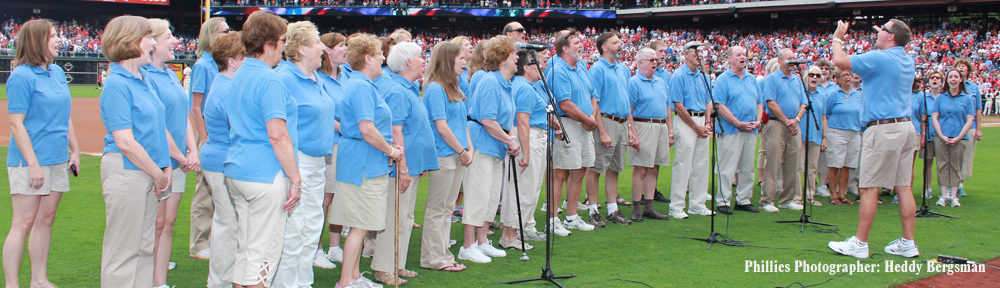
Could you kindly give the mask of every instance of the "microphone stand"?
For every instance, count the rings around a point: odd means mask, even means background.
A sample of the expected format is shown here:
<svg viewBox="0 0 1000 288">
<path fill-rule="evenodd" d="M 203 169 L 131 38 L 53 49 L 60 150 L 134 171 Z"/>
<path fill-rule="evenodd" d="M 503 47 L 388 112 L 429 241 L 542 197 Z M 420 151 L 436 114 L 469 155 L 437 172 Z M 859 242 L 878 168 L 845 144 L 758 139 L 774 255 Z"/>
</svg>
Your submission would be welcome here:
<svg viewBox="0 0 1000 288">
<path fill-rule="evenodd" d="M 539 281 L 547 281 L 561 288 L 565 287 L 555 280 L 576 277 L 576 274 L 564 275 L 555 275 L 552 271 L 551 267 L 552 257 L 552 247 L 553 239 L 551 221 L 555 209 L 546 209 L 546 262 L 540 277 L 506 281 L 498 281 L 493 284 L 509 284 Z M 545 173 L 546 183 L 546 197 L 547 203 L 554 203 L 554 190 L 552 189 L 553 173 L 553 166 L 552 149 L 554 141 L 553 136 L 555 131 L 553 126 L 549 124 L 546 145 L 546 160 L 547 165 Z M 564 127 L 561 120 L 556 113 L 555 106 L 556 102 L 544 76 L 544 72 L 539 66 L 536 53 L 534 49 L 528 49 L 533 58 L 533 63 L 538 70 L 550 103 L 546 108 L 547 114 L 551 117 L 555 118 L 561 127 Z M 563 140 L 568 144 L 570 143 L 569 137 L 564 134 Z"/>
<path fill-rule="evenodd" d="M 807 100 L 807 104 L 805 108 L 807 116 L 805 118 L 807 130 L 806 128 L 804 132 L 805 133 L 804 154 L 803 168 L 806 175 L 804 180 L 808 180 L 808 152 L 809 134 L 810 118 L 815 122 L 811 123 L 819 130 L 819 121 L 816 121 L 815 114 L 812 109 L 812 103 L 807 86 L 802 77 L 798 77 L 801 83 Z M 801 223 L 800 232 L 804 232 L 804 226 L 807 224 L 815 224 L 827 226 L 838 226 L 835 224 L 824 223 L 810 220 L 811 215 L 807 214 L 807 210 L 812 210 L 811 203 L 805 203 L 808 201 L 807 194 L 807 181 L 803 181 L 802 186 L 802 198 L 804 206 L 802 210 L 802 214 L 798 220 L 778 220 L 772 221 L 778 223 Z M 799 76 L 802 76 L 800 65 L 795 65 L 795 69 L 799 71 Z M 793 179 L 785 179 L 785 181 L 791 180 Z M 809 209 L 805 207 L 810 205 Z"/>
<path fill-rule="evenodd" d="M 927 197 L 925 197 L 926 190 L 928 189 L 927 184 L 930 171 L 930 159 L 922 159 L 923 161 L 923 190 L 920 194 L 922 199 L 922 205 L 916 213 L 915 217 L 922 218 L 930 218 L 945 217 L 957 219 L 960 217 L 930 211 L 927 205 Z M 933 143 L 933 138 L 930 137 L 929 132 L 929 122 L 932 121 L 931 116 L 928 112 L 928 108 L 926 99 L 927 95 L 926 86 L 928 82 L 923 67 L 918 67 L 921 71 L 921 75 L 925 84 L 922 88 L 923 97 L 922 101 L 923 107 L 923 115 L 926 117 L 922 123 L 922 129 L 924 137 L 926 151 L 924 151 L 925 158 L 929 152 L 929 146 L 925 143 Z"/>
<path fill-rule="evenodd" d="M 690 239 L 709 243 L 707 249 L 711 249 L 712 245 L 715 243 L 731 246 L 743 246 L 741 242 L 745 242 L 748 240 L 734 240 L 725 235 L 715 231 L 716 200 L 718 197 L 716 181 L 718 174 L 716 173 L 718 152 L 717 145 L 717 139 L 714 135 L 711 139 L 711 161 L 710 166 L 712 199 L 711 201 L 710 232 L 707 238 L 697 238 L 681 236 L 680 238 Z M 719 128 L 720 133 L 724 132 L 721 122 L 722 121 L 718 115 L 718 109 L 712 93 L 712 88 L 707 80 L 707 74 L 704 68 L 699 65 L 698 69 L 702 74 L 702 79 L 706 89 L 710 97 L 709 101 L 712 105 L 713 109 L 711 119 L 714 126 Z M 700 64 L 705 63 L 696 49 L 695 54 Z"/>
</svg>

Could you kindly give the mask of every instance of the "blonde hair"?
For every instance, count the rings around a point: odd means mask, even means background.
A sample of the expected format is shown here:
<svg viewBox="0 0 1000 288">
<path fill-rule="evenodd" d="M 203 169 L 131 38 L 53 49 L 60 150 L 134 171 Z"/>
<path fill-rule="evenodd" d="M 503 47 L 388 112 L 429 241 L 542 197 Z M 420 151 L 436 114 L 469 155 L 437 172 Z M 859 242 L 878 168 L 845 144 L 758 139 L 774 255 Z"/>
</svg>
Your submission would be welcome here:
<svg viewBox="0 0 1000 288">
<path fill-rule="evenodd" d="M 352 70 L 359 71 L 365 68 L 366 62 L 365 56 L 371 56 L 376 57 L 381 54 L 382 43 L 372 34 L 362 34 L 354 35 L 347 41 L 348 45 L 348 49 L 346 53 L 346 59 Z"/>
<path fill-rule="evenodd" d="M 286 60 L 293 62 L 301 61 L 302 56 L 299 52 L 299 48 L 304 47 L 308 47 L 314 45 L 311 38 L 314 34 L 318 36 L 319 32 L 315 25 L 309 21 L 299 21 L 288 25 L 286 35 L 286 47 L 284 51 Z"/>
<path fill-rule="evenodd" d="M 459 88 L 458 75 L 454 73 L 455 59 L 461 54 L 463 49 L 457 44 L 450 42 L 441 42 L 434 46 L 430 60 L 427 64 L 427 74 L 426 83 L 436 82 L 440 84 L 451 102 L 457 102 L 467 100 L 464 94 Z M 431 85 L 426 85 L 423 92 L 426 92 L 426 88 Z"/>
<path fill-rule="evenodd" d="M 48 55 L 48 42 L 52 32 L 51 31 L 54 26 L 54 22 L 47 19 L 36 19 L 24 23 L 15 41 L 16 45 L 15 57 L 11 69 L 25 63 L 34 66 L 44 66 L 52 62 L 52 55 Z"/>
<path fill-rule="evenodd" d="M 141 56 L 143 52 L 140 47 L 140 43 L 144 37 L 150 35 L 152 32 L 149 22 L 146 18 L 138 16 L 125 15 L 114 18 L 106 25 L 103 36 L 101 40 L 102 46 L 102 53 L 107 57 L 110 62 L 117 62 L 137 58 Z"/>
<path fill-rule="evenodd" d="M 149 18 L 148 21 L 150 25 L 152 37 L 156 38 L 165 33 L 169 33 L 171 24 L 167 20 L 156 18 Z"/>
<path fill-rule="evenodd" d="M 201 58 L 202 52 L 211 50 L 211 45 L 213 42 L 214 38 L 218 35 L 217 30 L 221 23 L 225 22 L 225 18 L 221 17 L 214 17 L 209 19 L 203 23 L 201 28 L 197 43 L 196 55 Z"/>
<path fill-rule="evenodd" d="M 461 47 L 463 41 L 471 41 L 468 37 L 464 36 L 457 36 L 448 41 Z"/>
<path fill-rule="evenodd" d="M 780 68 L 779 62 L 778 58 L 772 58 L 772 59 L 768 61 L 765 67 L 765 76 L 769 75 Z"/>
<path fill-rule="evenodd" d="M 467 63 L 468 67 L 469 81 L 472 79 L 471 75 L 480 70 L 484 70 L 483 64 L 485 60 L 485 51 L 488 50 L 493 41 L 492 42 L 493 38 L 486 40 L 482 40 L 478 42 L 469 58 Z"/>
<path fill-rule="evenodd" d="M 401 43 L 400 39 L 404 36 L 411 39 L 413 38 L 410 32 L 402 28 L 401 27 L 390 34 L 388 37 L 395 41 L 397 43 Z"/>
</svg>

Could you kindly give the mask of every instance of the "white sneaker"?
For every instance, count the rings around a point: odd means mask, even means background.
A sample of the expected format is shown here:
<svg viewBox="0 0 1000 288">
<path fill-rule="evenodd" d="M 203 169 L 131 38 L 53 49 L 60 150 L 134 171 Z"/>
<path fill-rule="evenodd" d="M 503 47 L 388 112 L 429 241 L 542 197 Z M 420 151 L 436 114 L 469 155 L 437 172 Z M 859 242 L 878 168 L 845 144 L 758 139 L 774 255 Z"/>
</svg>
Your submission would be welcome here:
<svg viewBox="0 0 1000 288">
<path fill-rule="evenodd" d="M 506 251 L 501 250 L 494 247 L 491 240 L 488 240 L 487 243 L 478 244 L 477 248 L 484 254 L 490 257 L 507 257 Z"/>
<path fill-rule="evenodd" d="M 449 248 L 450 248 L 457 244 L 457 240 L 451 239 L 449 241 Z"/>
<path fill-rule="evenodd" d="M 571 232 L 564 227 L 562 223 L 562 221 L 556 220 L 551 222 L 549 226 L 553 229 L 552 232 L 553 234 L 564 237 L 571 235 Z"/>
<path fill-rule="evenodd" d="M 330 247 L 328 252 L 327 255 L 328 260 L 332 262 L 337 262 L 342 263 L 344 254 L 342 248 L 338 246 L 339 247 Z"/>
<path fill-rule="evenodd" d="M 868 245 L 865 243 L 861 243 L 854 235 L 844 241 L 833 241 L 829 242 L 828 247 L 835 252 L 839 254 L 850 256 L 858 258 L 868 258 L 869 255 L 868 250 Z M 887 251 L 888 253 L 888 246 Z"/>
<path fill-rule="evenodd" d="M 914 241 L 909 241 L 913 244 L 909 246 L 903 244 L 902 238 L 894 240 L 887 245 L 884 250 L 887 253 L 908 258 L 918 257 L 919 253 L 918 248 Z"/>
<path fill-rule="evenodd" d="M 951 197 L 949 202 L 951 207 L 960 207 L 961 205 L 959 202 L 959 201 L 958 197 Z"/>
<path fill-rule="evenodd" d="M 687 219 L 688 217 L 688 215 L 682 211 L 680 210 L 678 210 L 670 209 L 668 213 L 669 216 L 675 219 Z"/>
<path fill-rule="evenodd" d="M 779 209 L 772 204 L 767 204 L 769 205 L 762 205 L 759 209 L 767 212 L 779 212 Z"/>
<path fill-rule="evenodd" d="M 827 186 L 825 185 L 821 185 L 823 186 L 819 186 L 816 190 L 816 194 L 817 196 L 826 197 L 830 197 L 830 192 Z"/>
<path fill-rule="evenodd" d="M 803 206 L 793 201 L 788 203 L 782 204 L 781 203 L 778 207 L 786 209 L 797 210 L 803 210 Z"/>
<path fill-rule="evenodd" d="M 471 261 L 477 263 L 488 263 L 492 262 L 492 259 L 483 253 L 479 248 L 475 246 L 468 248 L 463 247 L 461 247 L 458 255 L 458 259 Z"/>
<path fill-rule="evenodd" d="M 857 188 L 853 187 L 848 187 L 847 192 L 847 193 L 852 194 L 858 195 L 858 191 Z"/>
<path fill-rule="evenodd" d="M 937 206 L 947 206 L 948 204 L 948 198 L 945 196 L 940 196 L 938 201 L 936 203 Z"/>
<path fill-rule="evenodd" d="M 542 207 L 541 205 L 540 211 L 545 212 L 547 212 L 547 206 L 548 208 L 547 202 L 543 202 Z M 562 208 L 558 208 L 556 214 L 559 214 L 563 212 L 563 210 Z M 563 207 L 565 207 L 565 203 L 564 201 Z"/>
<path fill-rule="evenodd" d="M 324 269 L 333 269 L 337 267 L 334 263 L 331 262 L 326 254 L 322 250 L 318 250 L 314 257 L 313 266 L 318 267 Z"/>
<path fill-rule="evenodd" d="M 178 263 L 170 261 L 172 262 L 168 262 L 168 270 L 174 270 L 177 266 L 177 264 Z"/>
<path fill-rule="evenodd" d="M 695 208 L 693 209 L 689 208 L 687 212 L 687 213 L 692 214 L 704 216 L 710 216 L 714 214 L 714 211 L 704 208 Z"/>
<path fill-rule="evenodd" d="M 189 257 L 195 258 L 200 260 L 204 260 L 208 261 L 210 257 L 210 250 L 208 249 L 203 249 L 203 250 L 195 252 L 196 253 L 189 254 Z"/>
<path fill-rule="evenodd" d="M 592 225 L 585 222 L 582 218 L 579 218 L 573 221 L 563 220 L 563 224 L 566 229 L 575 229 L 583 231 L 591 231 L 595 229 L 595 226 Z"/>
<path fill-rule="evenodd" d="M 931 199 L 933 194 L 931 189 L 926 189 L 923 197 L 926 199 Z"/>
<path fill-rule="evenodd" d="M 341 238 L 345 238 L 346 239 L 349 234 L 350 230 L 350 227 L 343 227 L 341 235 Z"/>
</svg>

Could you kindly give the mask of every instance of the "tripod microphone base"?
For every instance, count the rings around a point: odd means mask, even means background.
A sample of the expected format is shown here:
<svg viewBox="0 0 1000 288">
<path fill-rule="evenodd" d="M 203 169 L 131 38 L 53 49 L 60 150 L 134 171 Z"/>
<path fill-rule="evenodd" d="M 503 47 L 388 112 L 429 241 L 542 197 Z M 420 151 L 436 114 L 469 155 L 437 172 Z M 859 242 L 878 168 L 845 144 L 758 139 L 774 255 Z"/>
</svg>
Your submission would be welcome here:
<svg viewBox="0 0 1000 288">
<path fill-rule="evenodd" d="M 960 217 L 948 215 L 940 213 L 929 211 L 928 206 L 924 205 L 916 212 L 916 213 L 915 217 L 922 218 L 931 218 L 944 217 L 956 219 L 959 219 Z"/>
<path fill-rule="evenodd" d="M 577 276 L 576 274 L 566 275 L 554 275 L 551 269 L 547 267 L 543 267 L 541 277 L 516 280 L 506 281 L 502 281 L 494 282 L 494 284 L 509 284 L 529 282 L 538 281 L 547 281 L 555 285 L 560 288 L 564 288 L 564 286 L 557 282 L 555 279 L 561 279 L 572 278 Z"/>
<path fill-rule="evenodd" d="M 711 248 L 714 243 L 718 243 L 729 246 L 743 246 L 742 242 L 748 242 L 748 240 L 737 240 L 729 239 L 728 237 L 717 232 L 711 232 L 707 238 L 697 238 L 680 236 L 680 238 L 690 239 L 705 242 L 709 244 L 707 249 L 711 249 Z"/>
<path fill-rule="evenodd" d="M 809 216 L 804 213 L 803 213 L 800 218 L 799 220 L 780 220 L 782 221 L 776 220 L 772 222 L 781 223 L 801 223 L 802 225 L 800 232 L 804 232 L 804 226 L 807 224 L 813 224 L 827 226 L 838 226 L 835 224 L 833 224 L 813 221 L 809 219 Z"/>
</svg>

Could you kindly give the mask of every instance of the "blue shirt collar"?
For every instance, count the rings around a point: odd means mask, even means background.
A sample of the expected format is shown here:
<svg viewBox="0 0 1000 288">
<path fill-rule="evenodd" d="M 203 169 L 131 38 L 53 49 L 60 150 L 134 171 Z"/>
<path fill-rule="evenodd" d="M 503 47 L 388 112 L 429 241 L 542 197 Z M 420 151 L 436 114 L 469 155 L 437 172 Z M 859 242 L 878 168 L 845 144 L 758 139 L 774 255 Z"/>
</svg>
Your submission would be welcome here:
<svg viewBox="0 0 1000 288">
<path fill-rule="evenodd" d="M 692 71 L 689 66 L 685 64 L 679 69 L 677 69 L 684 73 L 688 75 L 701 75 L 700 70 L 696 70 Z M 677 73 L 677 71 L 674 72 Z"/>
<path fill-rule="evenodd" d="M 577 67 L 575 68 L 567 63 L 562 57 L 557 55 L 556 57 L 551 57 L 555 59 L 556 59 L 554 64 L 558 66 L 565 66 L 565 68 L 571 70 L 569 71 L 574 71 L 578 68 L 581 63 L 578 60 L 577 65 Z"/>
<path fill-rule="evenodd" d="M 640 78 L 639 79 L 643 81 L 647 81 L 651 82 L 654 80 L 647 77 L 642 73 L 637 71 L 636 75 Z M 655 70 L 654 72 L 654 79 L 655 77 Z"/>
<path fill-rule="evenodd" d="M 365 81 L 369 83 L 372 83 L 372 79 L 371 79 L 366 75 L 363 73 L 359 71 L 351 71 L 349 75 L 350 75 L 349 78 L 352 79 L 358 78 L 359 79 Z"/>
<path fill-rule="evenodd" d="M 141 81 L 141 78 L 133 74 L 123 67 L 118 64 L 118 63 L 113 62 L 109 65 L 110 67 L 110 73 L 117 74 L 119 74 L 126 77 L 129 77 L 137 79 Z"/>
<path fill-rule="evenodd" d="M 203 59 L 214 61 L 214 59 L 212 55 L 209 51 L 203 51 L 202 54 L 201 58 L 205 58 Z"/>
<path fill-rule="evenodd" d="M 23 65 L 28 67 L 37 74 L 47 74 L 51 72 L 51 64 L 47 64 L 44 66 L 33 66 L 27 63 L 25 63 L 21 65 Z M 44 69 L 49 66 L 49 69 Z"/>
<path fill-rule="evenodd" d="M 315 82 L 317 80 L 314 80 L 310 78 L 297 66 L 290 62 L 288 62 L 288 67 L 286 68 L 290 71 L 295 75 L 303 80 L 306 80 Z M 317 70 L 314 70 L 314 77 L 316 74 Z"/>
<path fill-rule="evenodd" d="M 613 63 L 607 60 L 606 58 L 602 57 L 598 57 L 599 59 L 600 60 L 596 63 L 599 63 L 609 68 L 614 68 L 616 64 L 618 64 L 621 62 L 617 62 Z"/>
<path fill-rule="evenodd" d="M 173 72 L 165 63 L 162 70 L 161 69 L 157 69 L 153 64 L 148 64 L 142 67 L 143 68 L 148 72 L 152 73 L 167 74 L 168 71 L 172 73 Z"/>
<path fill-rule="evenodd" d="M 514 76 L 511 82 L 523 82 L 528 84 L 532 83 L 525 78 L 526 77 L 521 76 Z"/>
<path fill-rule="evenodd" d="M 393 73 L 391 74 L 390 75 L 392 80 L 401 85 L 405 88 L 410 90 L 417 91 L 417 89 L 414 84 L 415 83 L 410 81 L 403 76 Z"/>
<path fill-rule="evenodd" d="M 246 57 L 244 62 L 241 68 L 245 66 L 250 66 L 256 68 L 262 68 L 271 69 L 271 67 L 266 63 L 259 59 L 250 57 Z"/>
<path fill-rule="evenodd" d="M 493 71 L 488 73 L 492 74 L 496 75 L 495 76 L 499 81 L 503 89 L 508 89 L 510 88 L 510 84 L 509 80 L 504 78 L 502 73 L 498 71 Z"/>
</svg>

